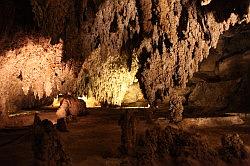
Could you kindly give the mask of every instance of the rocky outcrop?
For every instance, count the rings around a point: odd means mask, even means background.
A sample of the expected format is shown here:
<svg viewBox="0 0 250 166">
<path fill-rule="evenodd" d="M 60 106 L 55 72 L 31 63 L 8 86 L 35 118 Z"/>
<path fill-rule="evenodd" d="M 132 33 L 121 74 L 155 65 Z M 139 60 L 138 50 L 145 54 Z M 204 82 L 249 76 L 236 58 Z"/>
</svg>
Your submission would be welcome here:
<svg viewBox="0 0 250 166">
<path fill-rule="evenodd" d="M 189 105 L 195 107 L 200 107 L 200 108 L 204 107 L 208 109 L 214 108 L 217 109 L 222 109 L 227 107 L 230 100 L 230 95 L 234 93 L 237 89 L 237 87 L 240 82 L 240 80 L 236 81 L 228 81 L 212 83 L 203 82 L 199 82 L 195 87 L 189 96 Z"/>
<path fill-rule="evenodd" d="M 123 99 L 123 103 L 122 101 L 123 105 L 124 105 L 137 102 L 139 101 L 143 102 L 141 101 L 145 101 L 144 97 L 142 93 L 138 82 L 134 83 L 128 88 L 128 89 Z"/>
<path fill-rule="evenodd" d="M 217 14 L 220 14 L 214 6 L 219 6 L 215 1 L 204 7 L 200 7 L 198 3 L 179 1 L 175 1 L 167 5 L 165 1 L 159 1 L 156 9 L 158 21 L 154 26 L 152 32 L 153 36 L 150 41 L 152 47 L 147 49 L 148 54 L 149 56 L 146 61 L 142 73 L 141 71 L 140 79 L 145 88 L 147 98 L 148 98 L 151 103 L 156 97 L 157 90 L 160 89 L 163 94 L 171 87 L 185 87 L 188 79 L 192 77 L 194 72 L 198 71 L 198 64 L 207 57 L 211 47 L 216 47 L 220 35 L 232 25 L 234 25 L 240 17 L 235 14 L 228 15 L 231 17 L 219 18 L 223 20 L 218 21 Z M 224 5 L 230 5 L 224 2 Z"/>
<path fill-rule="evenodd" d="M 169 109 L 170 115 L 170 122 L 175 123 L 181 122 L 183 117 L 182 118 L 183 109 L 184 111 L 183 103 L 183 99 L 179 96 L 176 94 L 172 94 L 170 97 Z"/>
<path fill-rule="evenodd" d="M 118 123 L 121 127 L 121 145 L 119 148 L 121 154 L 124 155 L 130 154 L 133 153 L 134 149 L 133 149 L 135 145 L 136 141 L 136 125 L 137 121 L 136 119 L 135 112 L 127 110 L 125 110 L 127 111 L 123 114 L 121 116 Z"/>
</svg>

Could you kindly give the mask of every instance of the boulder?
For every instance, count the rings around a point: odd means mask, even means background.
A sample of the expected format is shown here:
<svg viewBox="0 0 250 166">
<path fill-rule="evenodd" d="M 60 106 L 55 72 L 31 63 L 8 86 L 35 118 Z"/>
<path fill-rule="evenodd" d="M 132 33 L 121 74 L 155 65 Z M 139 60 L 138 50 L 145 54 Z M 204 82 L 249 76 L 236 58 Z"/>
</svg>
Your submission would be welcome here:
<svg viewBox="0 0 250 166">
<path fill-rule="evenodd" d="M 249 72 L 250 58 L 250 51 L 248 51 L 242 54 L 237 54 L 225 59 L 221 60 L 218 65 L 218 69 L 216 74 L 220 76 L 221 77 L 229 79 L 233 79 L 241 77 L 247 72 Z"/>
</svg>

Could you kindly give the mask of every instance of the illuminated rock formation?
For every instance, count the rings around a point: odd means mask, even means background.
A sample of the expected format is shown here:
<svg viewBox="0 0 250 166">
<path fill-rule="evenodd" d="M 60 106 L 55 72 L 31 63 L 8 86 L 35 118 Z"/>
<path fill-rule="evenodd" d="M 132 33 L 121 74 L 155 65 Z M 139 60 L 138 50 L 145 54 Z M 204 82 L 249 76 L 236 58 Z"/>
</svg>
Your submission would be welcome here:
<svg viewBox="0 0 250 166">
<path fill-rule="evenodd" d="M 70 70 L 65 66 L 64 68 L 62 63 L 61 65 L 62 47 L 62 43 L 53 46 L 49 44 L 49 39 L 41 37 L 34 38 L 30 37 L 24 37 L 22 41 L 18 41 L 23 43 L 22 47 L 12 50 L 7 51 L 4 56 L 0 56 L 0 76 L 1 80 L 0 84 L 1 100 L 1 104 L 6 110 L 10 112 L 14 112 L 18 110 L 24 106 L 23 102 L 39 102 L 39 99 L 55 94 L 59 91 L 63 91 L 62 84 L 62 83 L 66 83 L 63 86 L 67 85 L 67 83 L 71 81 L 72 75 L 70 75 Z"/>
<path fill-rule="evenodd" d="M 166 96 L 172 87 L 185 87 L 188 80 L 198 69 L 198 64 L 208 56 L 210 48 L 215 47 L 221 34 L 232 26 L 238 23 L 249 22 L 249 3 L 247 0 L 239 4 L 233 2 L 223 1 L 203 1 L 159 0 L 155 1 L 147 0 L 126 0 L 114 1 L 108 0 L 104 1 L 72 1 L 69 5 L 69 2 L 51 1 L 43 1 L 33 0 L 33 9 L 37 21 L 44 31 L 53 37 L 62 38 L 65 42 L 66 59 L 73 58 L 77 60 L 80 58 L 86 59 L 93 56 L 93 52 L 98 52 L 95 56 L 94 64 L 102 63 L 93 72 L 89 73 L 89 77 L 94 79 L 99 74 L 98 80 L 100 88 L 92 82 L 90 83 L 93 88 L 91 90 L 98 100 L 106 100 L 111 103 L 120 104 L 120 99 L 124 96 L 123 92 L 116 92 L 123 89 L 118 86 L 124 86 L 125 91 L 133 79 L 135 73 L 131 70 L 131 65 L 134 59 L 138 59 L 139 68 L 137 74 L 142 89 L 146 97 L 150 103 L 157 99 L 156 93 L 160 90 L 163 96 Z M 118 73 L 125 73 L 132 77 L 124 84 L 118 83 L 123 81 L 124 74 L 118 74 L 115 80 L 111 75 Z M 119 72 L 117 68 L 124 68 L 124 72 Z M 106 72 L 102 70 L 106 64 L 109 68 L 105 67 Z M 104 73 L 107 79 L 101 78 Z M 64 19 L 69 21 L 64 24 Z M 61 4 L 67 4 L 61 8 Z M 71 49 L 66 48 L 69 44 Z M 107 83 L 110 79 L 112 84 Z M 78 56 L 76 50 L 80 51 Z M 52 15 L 56 17 L 49 17 Z"/>
<path fill-rule="evenodd" d="M 144 96 L 152 105 L 159 96 L 164 97 L 170 94 L 172 88 L 185 87 L 188 81 L 198 69 L 198 64 L 207 57 L 211 48 L 215 48 L 221 34 L 236 24 L 250 23 L 250 9 L 248 0 L 244 0 L 240 3 L 223 0 L 202 1 L 172 0 L 93 0 L 65 0 L 61 1 L 57 0 L 23 0 L 25 5 L 29 5 L 26 11 L 30 10 L 30 18 L 32 23 L 28 24 L 22 23 L 16 31 L 26 31 L 28 26 L 33 31 L 27 31 L 27 36 L 20 36 L 14 35 L 14 39 L 18 47 L 10 46 L 8 48 L 1 46 L 1 105 L 2 109 L 6 109 L 6 104 L 14 98 L 22 99 L 29 90 L 40 98 L 62 92 L 71 91 L 78 95 L 91 97 L 100 102 L 106 102 L 111 104 L 120 105 L 130 85 L 132 85 L 136 76 L 139 81 Z M 10 17 L 11 22 L 4 18 L 1 22 L 1 30 L 11 29 L 15 24 L 19 25 L 21 19 L 15 22 L 15 16 L 20 15 L 17 10 L 4 12 L 4 17 Z M 14 5 L 20 5 L 13 1 L 3 1 L 3 11 Z M 17 88 L 10 91 L 5 91 L 12 88 Z M 2 44 L 8 40 L 1 40 Z M 33 36 L 31 32 L 39 35 Z M 10 34 L 6 32 L 1 34 Z"/>
</svg>

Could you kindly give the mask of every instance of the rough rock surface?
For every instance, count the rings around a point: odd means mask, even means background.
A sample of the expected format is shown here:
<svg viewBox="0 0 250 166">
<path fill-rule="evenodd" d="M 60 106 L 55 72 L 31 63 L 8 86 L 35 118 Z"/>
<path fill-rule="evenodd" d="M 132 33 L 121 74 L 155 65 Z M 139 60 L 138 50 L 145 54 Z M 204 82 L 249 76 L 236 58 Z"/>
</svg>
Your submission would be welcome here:
<svg viewBox="0 0 250 166">
<path fill-rule="evenodd" d="M 97 101 L 120 105 L 129 87 L 137 76 L 146 99 L 152 104 L 161 96 L 167 96 L 173 87 L 185 87 L 188 81 L 198 69 L 198 64 L 208 56 L 210 49 L 216 47 L 221 34 L 235 25 L 250 22 L 250 9 L 248 0 L 243 0 L 239 3 L 223 0 L 203 1 L 167 0 L 114 0 L 62 0 L 31 0 L 31 4 L 26 0 L 21 5 L 14 1 L 3 0 L 1 4 L 3 16 L 10 19 L 1 19 L 1 34 L 7 34 L 1 43 L 8 42 L 9 46 L 1 46 L 1 63 L 1 74 L 1 86 L 7 89 L 13 87 L 18 88 L 14 91 L 26 94 L 30 88 L 35 96 L 52 95 L 54 90 L 65 91 L 73 90 L 79 96 L 86 95 L 90 97 L 94 97 Z M 6 111 L 6 104 L 19 95 L 1 90 L 1 108 Z M 26 37 L 16 35 L 23 30 L 29 36 L 28 42 L 22 42 Z M 31 32 L 26 29 L 32 29 L 42 37 L 36 36 L 32 37 Z M 55 62 L 66 62 L 67 66 L 60 63 L 60 67 L 52 67 Z M 8 36 L 14 26 L 15 32 L 10 41 Z M 20 10 L 9 10 L 12 6 L 21 6 Z M 61 74 L 54 71 L 59 69 L 64 70 Z M 16 68 L 15 72 L 10 72 L 10 68 Z M 23 21 L 29 15 L 27 22 Z M 30 57 L 33 61 L 27 61 Z M 25 11 L 22 15 L 20 11 Z M 35 66 L 35 70 L 30 69 Z M 78 87 L 73 89 L 70 87 Z"/>
<path fill-rule="evenodd" d="M 58 36 L 62 38 L 67 42 L 71 43 L 71 50 L 82 50 L 81 54 L 85 60 L 93 51 L 98 50 L 95 62 L 99 63 L 99 57 L 103 63 L 110 66 L 109 72 L 105 72 L 101 66 L 96 68 L 93 73 L 89 67 L 89 76 L 95 83 L 95 75 L 99 73 L 99 77 L 103 74 L 112 81 L 112 77 L 107 73 L 114 74 L 113 70 L 125 66 L 128 70 L 123 71 L 132 77 L 126 86 L 133 80 L 134 72 L 129 73 L 134 58 L 138 57 L 139 65 L 137 76 L 147 99 L 152 103 L 157 99 L 156 94 L 159 90 L 164 97 L 171 87 L 185 87 L 188 80 L 198 68 L 198 63 L 208 56 L 210 48 L 216 47 L 220 35 L 231 26 L 237 23 L 248 22 L 249 18 L 249 3 L 247 0 L 239 4 L 233 2 L 223 1 L 213 1 L 209 3 L 197 1 L 185 1 L 177 0 L 165 1 L 161 0 L 157 1 L 143 0 L 137 1 L 133 0 L 113 1 L 108 0 L 104 1 L 77 1 L 67 2 L 63 8 L 58 7 L 65 3 L 57 1 L 45 1 L 39 4 L 37 0 L 34 0 L 32 4 L 36 19 L 42 29 L 53 36 Z M 109 92 L 109 84 L 104 80 L 91 89 L 97 98 L 110 101 L 113 103 L 112 98 L 118 95 Z M 119 81 L 123 78 L 120 74 L 118 79 L 114 79 L 114 83 L 119 86 L 124 86 Z M 69 19 L 68 23 L 63 24 L 63 18 Z M 46 19 L 51 15 L 57 16 L 51 19 Z M 120 66 L 113 63 L 119 61 L 121 62 Z M 106 96 L 101 95 L 103 91 L 106 92 Z M 58 10 L 54 10 L 53 6 L 57 6 Z M 69 40 L 74 36 L 78 36 L 73 40 Z M 78 41 L 79 45 L 73 44 Z M 102 92 L 98 91 L 101 86 Z M 70 57 L 70 53 L 65 56 Z M 46 26 L 49 24 L 53 26 Z"/>
<path fill-rule="evenodd" d="M 11 112 L 14 112 L 19 109 L 29 107 L 36 104 L 31 104 L 36 102 L 39 107 L 39 102 L 44 105 L 52 103 L 52 98 L 49 99 L 50 102 L 46 102 L 46 96 L 51 96 L 55 95 L 59 91 L 64 92 L 63 88 L 69 90 L 68 86 L 74 78 L 74 75 L 68 67 L 61 64 L 62 43 L 55 45 L 50 45 L 50 40 L 39 36 L 37 37 L 32 37 L 24 36 L 22 40 L 23 46 L 19 48 L 12 50 L 7 51 L 4 55 L 0 56 L 0 79 L 1 77 L 0 86 L 0 91 L 1 95 L 0 99 L 1 106 L 6 108 L 4 110 Z"/>
<path fill-rule="evenodd" d="M 66 165 L 70 164 L 70 162 L 69 158 L 65 152 L 63 148 L 62 144 L 55 128 L 52 123 L 48 120 L 44 120 L 39 122 L 39 120 L 37 120 L 35 125 L 34 126 L 34 143 L 32 149 L 33 147 L 34 157 L 34 164 L 37 165 L 43 166 L 48 165 Z"/>
<path fill-rule="evenodd" d="M 240 82 L 240 80 L 234 80 L 232 81 L 228 81 L 213 83 L 201 82 L 197 83 L 195 88 L 193 90 L 189 97 L 189 101 L 188 101 L 190 106 L 203 107 L 209 108 L 213 108 L 222 109 L 227 107 L 230 100 L 230 95 L 237 90 L 237 86 Z"/>
<path fill-rule="evenodd" d="M 218 148 L 210 144 L 202 135 L 188 131 L 182 129 L 175 126 L 168 126 L 164 129 L 157 125 L 147 129 L 146 132 L 139 136 L 138 137 L 135 149 L 136 153 L 135 157 L 137 158 L 138 165 L 158 165 L 165 164 L 166 160 L 172 160 L 174 161 L 173 165 L 226 165 L 230 163 L 234 165 L 238 165 L 240 164 L 245 165 L 244 161 L 250 156 L 246 148 L 238 134 L 232 134 L 226 135 L 221 138 L 222 145 Z M 172 158 L 165 158 L 169 156 Z"/>
<path fill-rule="evenodd" d="M 220 151 L 220 155 L 223 157 L 221 158 L 227 162 L 232 162 L 236 160 L 247 159 L 245 158 L 250 157 L 247 155 L 249 155 L 247 151 L 245 146 L 244 146 L 243 142 L 238 134 L 228 134 L 230 135 L 225 135 L 221 138 L 222 146 L 223 146 L 221 150 Z"/>
<path fill-rule="evenodd" d="M 220 38 L 216 48 L 211 50 L 208 58 L 201 63 L 198 72 L 194 74 L 194 77 L 189 81 L 188 88 L 190 88 L 190 95 L 188 95 L 188 105 L 194 107 L 205 108 L 209 110 L 227 109 L 227 110 L 235 112 L 242 112 L 249 111 L 249 102 L 250 104 L 249 96 L 250 92 L 248 84 L 249 84 L 249 74 L 250 70 L 249 51 L 250 43 L 248 39 L 250 32 L 250 26 L 246 24 L 241 26 L 238 25 L 225 32 Z"/>
<path fill-rule="evenodd" d="M 170 109 L 169 107 L 170 115 L 170 122 L 177 123 L 181 121 L 182 121 L 182 114 L 184 109 L 183 104 L 183 99 L 179 96 L 176 94 L 171 94 L 170 99 Z"/>
<path fill-rule="evenodd" d="M 167 155 L 169 155 L 177 159 L 184 158 L 190 158 L 201 162 L 202 163 L 210 164 L 214 165 L 218 162 L 218 158 L 216 158 L 217 153 L 215 150 L 208 146 L 208 144 L 197 135 L 180 130 L 182 129 L 177 129 L 170 126 L 166 127 L 164 130 L 157 126 L 156 126 L 151 129 L 149 129 L 137 140 L 136 153 L 137 158 L 138 162 L 138 165 L 152 165 L 155 160 L 159 160 L 163 158 Z"/>
<path fill-rule="evenodd" d="M 120 150 L 121 154 L 131 154 L 134 150 L 135 145 L 136 141 L 136 119 L 135 115 L 133 111 L 127 111 L 122 115 L 121 116 L 119 122 L 120 127 L 121 125 L 121 143 Z"/>
<path fill-rule="evenodd" d="M 138 81 L 137 83 L 133 83 L 128 89 L 128 90 L 125 95 L 122 102 L 124 104 L 135 103 L 133 102 L 143 101 L 145 100 L 140 88 Z"/>
</svg>

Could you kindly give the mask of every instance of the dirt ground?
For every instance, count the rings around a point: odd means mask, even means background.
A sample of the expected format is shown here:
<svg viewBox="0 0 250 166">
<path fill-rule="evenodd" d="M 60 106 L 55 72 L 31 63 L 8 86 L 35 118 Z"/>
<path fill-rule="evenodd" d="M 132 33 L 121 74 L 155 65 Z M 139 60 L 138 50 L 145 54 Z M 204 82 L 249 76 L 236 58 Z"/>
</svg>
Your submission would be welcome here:
<svg viewBox="0 0 250 166">
<path fill-rule="evenodd" d="M 68 127 L 68 132 L 60 132 L 60 136 L 65 150 L 71 159 L 72 165 L 92 166 L 126 165 L 126 159 L 117 159 L 118 149 L 120 142 L 120 127 L 118 124 L 119 119 L 124 110 L 119 109 L 107 110 L 92 109 L 88 116 L 79 117 L 76 122 L 71 123 Z M 23 165 L 26 166 L 33 165 L 32 138 L 31 127 L 14 127 L 16 128 L 0 129 L 0 165 L 19 166 Z M 250 150 L 250 122 L 249 118 L 244 118 L 245 123 L 238 125 L 193 128 L 186 129 L 200 133 L 204 137 L 206 137 L 210 144 L 216 147 L 220 146 L 220 139 L 223 134 L 233 133 L 237 132 L 243 140 L 248 149 Z M 55 112 L 44 112 L 40 114 L 43 119 L 47 118 L 55 122 Z M 142 117 L 138 124 L 137 129 L 142 131 L 146 128 L 146 124 Z M 29 115 L 31 119 L 33 117 Z"/>
</svg>

